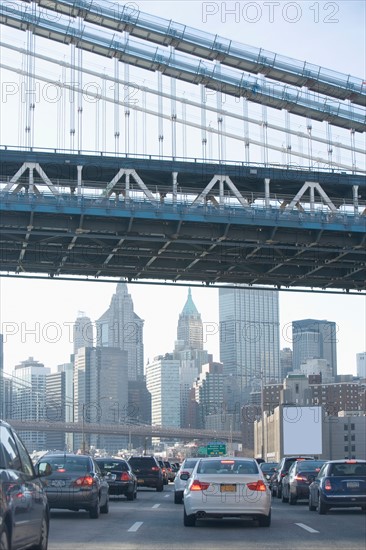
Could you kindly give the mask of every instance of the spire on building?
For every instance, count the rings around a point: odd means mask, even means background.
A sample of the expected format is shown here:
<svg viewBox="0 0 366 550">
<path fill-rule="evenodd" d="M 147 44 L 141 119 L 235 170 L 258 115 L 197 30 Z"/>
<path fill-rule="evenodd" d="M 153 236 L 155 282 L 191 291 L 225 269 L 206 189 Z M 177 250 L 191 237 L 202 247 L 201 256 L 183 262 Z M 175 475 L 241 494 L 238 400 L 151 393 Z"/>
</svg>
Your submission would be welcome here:
<svg viewBox="0 0 366 550">
<path fill-rule="evenodd" d="M 181 315 L 199 315 L 198 311 L 193 301 L 191 293 L 191 289 L 189 287 L 188 291 L 188 295 L 187 300 L 182 311 Z"/>
</svg>

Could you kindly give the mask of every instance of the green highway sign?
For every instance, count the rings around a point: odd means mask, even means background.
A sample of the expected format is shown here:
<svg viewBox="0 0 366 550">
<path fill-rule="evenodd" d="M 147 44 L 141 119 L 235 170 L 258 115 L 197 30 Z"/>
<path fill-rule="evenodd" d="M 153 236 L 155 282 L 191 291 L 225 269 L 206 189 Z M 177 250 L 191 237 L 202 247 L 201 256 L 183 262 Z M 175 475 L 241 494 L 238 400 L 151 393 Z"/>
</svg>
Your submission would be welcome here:
<svg viewBox="0 0 366 550">
<path fill-rule="evenodd" d="M 203 447 L 199 447 L 197 453 L 198 451 L 198 455 L 206 455 L 207 453 L 207 447 L 205 446 L 201 446 Z"/>
<path fill-rule="evenodd" d="M 207 456 L 216 456 L 225 455 L 226 453 L 226 443 L 215 442 L 207 445 Z"/>
</svg>

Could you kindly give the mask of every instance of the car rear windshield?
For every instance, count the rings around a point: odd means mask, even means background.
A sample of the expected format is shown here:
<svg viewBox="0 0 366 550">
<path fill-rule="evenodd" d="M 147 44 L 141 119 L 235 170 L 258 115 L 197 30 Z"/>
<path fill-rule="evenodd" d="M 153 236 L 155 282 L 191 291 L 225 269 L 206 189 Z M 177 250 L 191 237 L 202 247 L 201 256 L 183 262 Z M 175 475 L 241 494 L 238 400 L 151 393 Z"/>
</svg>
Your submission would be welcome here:
<svg viewBox="0 0 366 550">
<path fill-rule="evenodd" d="M 185 467 L 183 468 L 194 468 L 198 460 L 199 459 L 186 459 L 183 466 Z"/>
<path fill-rule="evenodd" d="M 197 473 L 220 474 L 258 474 L 258 467 L 255 461 L 228 460 L 222 459 L 224 460 L 204 460 L 200 462 L 197 469 Z"/>
<path fill-rule="evenodd" d="M 60 472 L 58 473 L 67 472 L 89 472 L 91 469 L 91 465 L 90 461 L 88 457 L 67 457 L 62 456 L 58 457 L 44 457 L 40 462 L 40 466 L 47 463 L 51 465 L 52 472 Z"/>
<path fill-rule="evenodd" d="M 343 463 L 341 464 L 331 464 L 328 475 L 333 476 L 349 476 L 353 477 L 362 476 L 366 476 L 366 463 Z"/>
<path fill-rule="evenodd" d="M 314 471 L 318 470 L 318 472 L 325 462 L 324 460 L 322 461 L 302 461 L 297 463 L 297 467 L 298 471 Z"/>
<path fill-rule="evenodd" d="M 118 461 L 106 460 L 106 461 L 98 459 L 97 462 L 99 466 L 102 471 L 117 471 L 121 472 L 130 470 L 129 469 L 127 463 L 123 461 Z"/>
<path fill-rule="evenodd" d="M 133 468 L 150 468 L 155 466 L 156 468 L 156 462 L 154 458 L 150 457 L 131 457 L 128 461 Z"/>
</svg>

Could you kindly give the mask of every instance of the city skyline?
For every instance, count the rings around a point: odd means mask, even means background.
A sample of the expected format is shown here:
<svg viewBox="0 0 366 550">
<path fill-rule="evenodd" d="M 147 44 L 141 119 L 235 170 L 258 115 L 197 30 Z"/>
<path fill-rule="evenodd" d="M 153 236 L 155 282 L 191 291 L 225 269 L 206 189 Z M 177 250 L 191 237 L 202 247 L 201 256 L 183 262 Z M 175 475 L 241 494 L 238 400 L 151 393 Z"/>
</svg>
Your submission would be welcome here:
<svg viewBox="0 0 366 550">
<path fill-rule="evenodd" d="M 55 281 L 34 279 L 27 282 L 33 290 L 30 294 L 16 290 L 18 282 L 12 279 L 14 289 L 13 297 L 17 295 L 23 306 L 23 321 L 17 323 L 9 312 L 14 310 L 11 294 L 1 292 L 2 296 L 1 326 L 4 334 L 4 371 L 10 374 L 15 365 L 31 356 L 55 372 L 57 365 L 69 361 L 73 348 L 73 328 L 79 312 L 84 311 L 94 324 L 107 308 L 111 298 L 115 292 L 117 281 L 112 284 L 92 282 L 88 283 Z M 356 354 L 365 352 L 365 296 L 343 296 L 344 303 L 354 303 L 351 307 L 339 308 L 337 303 L 332 303 L 335 298 L 329 295 L 307 293 L 307 302 L 301 301 L 296 305 L 297 292 L 293 294 L 294 300 L 287 300 L 288 294 L 279 292 L 280 312 L 280 348 L 292 347 L 292 321 L 311 318 L 336 322 L 338 369 L 339 374 L 356 374 Z M 188 287 L 137 285 L 128 284 L 135 311 L 144 322 L 144 365 L 158 355 L 173 352 L 176 339 L 179 316 L 187 299 Z M 192 298 L 202 318 L 203 328 L 203 347 L 212 354 L 214 362 L 220 360 L 218 288 L 201 288 L 191 285 Z M 64 298 L 73 285 L 80 288 L 78 303 L 70 303 Z M 55 283 L 60 290 L 57 301 L 54 293 Z M 315 310 L 324 311 L 324 315 L 313 315 Z M 49 314 L 56 306 L 57 314 Z M 49 296 L 40 301 L 37 296 Z M 0 279 L 0 292 L 3 283 L 4 279 Z M 354 334 L 359 334 L 358 341 Z M 37 317 L 33 314 L 37 310 Z M 155 312 L 152 316 L 149 311 Z M 46 306 L 52 303 L 52 307 Z"/>
</svg>

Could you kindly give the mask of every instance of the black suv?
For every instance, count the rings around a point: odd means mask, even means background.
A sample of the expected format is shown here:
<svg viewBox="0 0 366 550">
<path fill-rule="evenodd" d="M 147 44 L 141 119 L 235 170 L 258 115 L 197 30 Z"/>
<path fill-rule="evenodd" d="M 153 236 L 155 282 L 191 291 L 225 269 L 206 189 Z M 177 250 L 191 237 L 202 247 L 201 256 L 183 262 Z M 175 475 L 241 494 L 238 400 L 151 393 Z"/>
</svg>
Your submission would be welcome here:
<svg viewBox="0 0 366 550">
<path fill-rule="evenodd" d="M 31 547 L 35 550 L 47 550 L 49 525 L 49 506 L 42 482 L 36 473 L 29 455 L 24 445 L 9 424 L 0 420 L 0 548 L 8 550 L 22 549 Z"/>
<path fill-rule="evenodd" d="M 163 491 L 164 487 L 164 483 L 163 474 L 158 462 L 154 456 L 131 456 L 128 461 L 137 479 L 138 486 L 154 488 L 159 492 Z"/>
<path fill-rule="evenodd" d="M 280 462 L 276 472 L 272 476 L 270 481 L 271 485 L 272 496 L 277 496 L 277 498 L 282 498 L 282 480 L 287 474 L 289 470 L 291 465 L 296 461 L 301 460 L 314 460 L 314 457 L 291 456 L 282 458 Z"/>
</svg>

